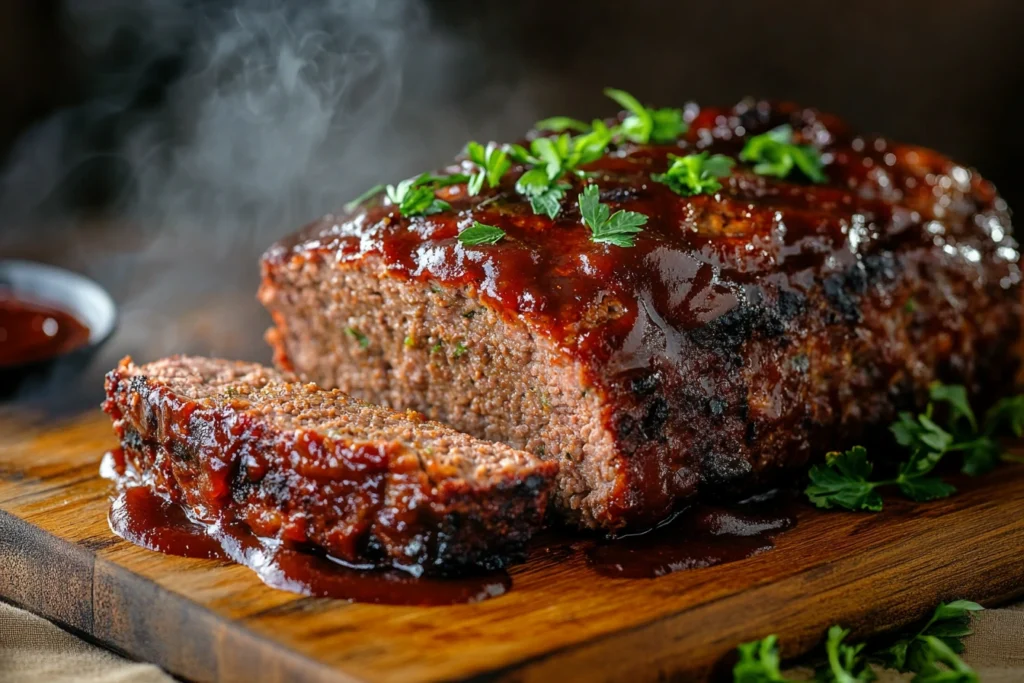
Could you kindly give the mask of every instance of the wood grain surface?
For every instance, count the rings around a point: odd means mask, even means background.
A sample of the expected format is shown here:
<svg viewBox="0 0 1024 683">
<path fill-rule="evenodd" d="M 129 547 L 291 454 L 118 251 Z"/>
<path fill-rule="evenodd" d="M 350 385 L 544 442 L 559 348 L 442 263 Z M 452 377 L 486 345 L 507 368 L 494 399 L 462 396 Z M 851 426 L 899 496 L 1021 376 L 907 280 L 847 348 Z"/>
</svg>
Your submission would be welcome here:
<svg viewBox="0 0 1024 683">
<path fill-rule="evenodd" d="M 267 588 L 247 569 L 229 563 L 171 557 L 140 549 L 111 535 L 106 520 L 111 485 L 97 475 L 101 454 L 115 445 L 108 421 L 98 413 L 56 425 L 0 414 L 0 596 L 140 659 L 157 663 L 178 676 L 199 681 L 431 681 L 468 679 L 494 681 L 595 681 L 696 680 L 727 669 L 731 651 L 740 642 L 778 632 L 787 658 L 807 651 L 819 642 L 828 624 L 840 622 L 861 636 L 889 630 L 924 616 L 938 600 L 967 597 L 990 605 L 1024 594 L 1024 466 L 1007 466 L 978 480 L 958 480 L 959 495 L 927 505 L 887 499 L 883 514 L 823 513 L 808 506 L 801 511 L 797 528 L 779 537 L 776 550 L 740 562 L 647 580 L 612 579 L 595 574 L 573 542 L 537 547 L 528 562 L 512 570 L 514 585 L 509 594 L 477 604 L 446 607 L 394 607 L 307 598 Z"/>
</svg>

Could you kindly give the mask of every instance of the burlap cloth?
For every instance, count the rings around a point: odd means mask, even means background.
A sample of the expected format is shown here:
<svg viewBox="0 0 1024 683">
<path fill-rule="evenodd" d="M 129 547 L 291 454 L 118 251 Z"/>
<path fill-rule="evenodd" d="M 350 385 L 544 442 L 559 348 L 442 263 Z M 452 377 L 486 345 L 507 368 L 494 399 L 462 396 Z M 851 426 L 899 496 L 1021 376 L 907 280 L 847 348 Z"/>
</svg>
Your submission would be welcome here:
<svg viewBox="0 0 1024 683">
<path fill-rule="evenodd" d="M 153 665 L 132 662 L 86 642 L 42 619 L 22 610 L 0 602 L 0 683 L 175 683 L 172 678 Z M 1019 683 L 1024 681 L 1024 603 L 1005 608 L 988 610 L 976 617 L 974 634 L 965 639 L 966 648 L 964 659 L 976 669 L 983 683 Z M 902 681 L 910 679 L 880 671 L 879 681 Z M 806 678 L 810 670 L 797 668 L 786 673 L 793 678 Z"/>
</svg>

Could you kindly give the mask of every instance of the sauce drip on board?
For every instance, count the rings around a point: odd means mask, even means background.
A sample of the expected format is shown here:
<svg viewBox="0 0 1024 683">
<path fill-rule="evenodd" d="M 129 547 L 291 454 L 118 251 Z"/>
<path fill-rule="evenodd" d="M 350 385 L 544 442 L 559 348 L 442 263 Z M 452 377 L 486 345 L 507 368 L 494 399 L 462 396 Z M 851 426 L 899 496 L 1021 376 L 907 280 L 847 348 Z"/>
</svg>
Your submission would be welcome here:
<svg viewBox="0 0 1024 683">
<path fill-rule="evenodd" d="M 112 531 L 120 537 L 139 546 L 166 554 L 205 559 L 232 561 L 250 568 L 267 586 L 313 597 L 325 597 L 371 603 L 402 605 L 444 605 L 474 602 L 504 594 L 511 588 L 511 580 L 506 572 L 498 572 L 455 578 L 418 577 L 400 570 L 367 566 L 353 567 L 325 555 L 286 547 L 276 540 L 259 538 L 242 524 L 204 524 L 191 519 L 182 507 L 157 494 L 127 467 L 122 452 L 118 449 L 105 455 L 101 471 L 105 477 L 117 480 L 120 486 L 111 506 L 109 521 Z"/>
<path fill-rule="evenodd" d="M 83 346 L 89 341 L 90 329 L 70 314 L 47 304 L 17 297 L 0 291 L 0 367 L 11 366 L 38 361 L 59 355 Z"/>
<path fill-rule="evenodd" d="M 772 549 L 777 535 L 796 525 L 795 504 L 788 495 L 777 494 L 769 496 L 762 496 L 734 506 L 694 505 L 682 511 L 663 525 L 644 533 L 597 543 L 588 551 L 588 562 L 599 574 L 619 578 L 652 578 L 679 571 L 709 567 L 745 559 Z"/>
<path fill-rule="evenodd" d="M 259 538 L 241 524 L 204 524 L 191 519 L 182 507 L 157 494 L 128 467 L 119 448 L 105 455 L 101 471 L 105 477 L 119 481 L 119 488 L 111 506 L 109 521 L 113 533 L 141 547 L 171 555 L 236 562 L 254 571 L 267 586 L 304 595 L 383 604 L 410 605 L 443 605 L 475 602 L 506 593 L 513 583 L 505 571 L 454 579 L 419 577 L 394 569 L 349 566 L 327 556 L 282 546 L 279 541 Z M 731 507 L 698 504 L 684 510 L 667 523 L 645 533 L 596 542 L 586 551 L 588 563 L 597 573 L 614 578 L 653 578 L 674 572 L 704 568 L 746 559 L 774 548 L 774 537 L 796 525 L 795 502 L 786 493 L 762 496 Z"/>
</svg>

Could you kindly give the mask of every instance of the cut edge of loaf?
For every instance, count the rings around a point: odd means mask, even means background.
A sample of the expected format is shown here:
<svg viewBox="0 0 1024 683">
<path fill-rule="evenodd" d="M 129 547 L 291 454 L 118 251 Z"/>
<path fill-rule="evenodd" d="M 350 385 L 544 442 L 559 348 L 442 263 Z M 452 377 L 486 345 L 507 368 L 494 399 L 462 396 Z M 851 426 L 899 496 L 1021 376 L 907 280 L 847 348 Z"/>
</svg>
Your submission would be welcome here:
<svg viewBox="0 0 1024 683">
<path fill-rule="evenodd" d="M 321 260 L 312 252 L 307 258 L 265 259 L 259 297 L 276 323 L 266 336 L 274 351 L 276 364 L 306 379 L 394 409 L 412 409 L 476 437 L 501 442 L 562 465 L 551 500 L 561 519 L 588 528 L 618 526 L 609 509 L 627 488 L 627 472 L 612 433 L 607 429 L 607 410 L 601 390 L 590 384 L 580 364 L 555 348 L 549 340 L 530 331 L 526 325 L 504 319 L 469 289 L 446 287 L 390 275 L 377 258 L 368 257 L 355 264 Z"/>
</svg>

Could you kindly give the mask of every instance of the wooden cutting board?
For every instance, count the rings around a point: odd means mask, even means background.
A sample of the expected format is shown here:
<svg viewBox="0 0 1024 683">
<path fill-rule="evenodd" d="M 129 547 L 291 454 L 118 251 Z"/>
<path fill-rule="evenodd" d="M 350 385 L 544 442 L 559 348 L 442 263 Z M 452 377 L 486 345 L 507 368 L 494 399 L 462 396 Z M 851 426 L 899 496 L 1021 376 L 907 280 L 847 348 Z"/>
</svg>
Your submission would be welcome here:
<svg viewBox="0 0 1024 683">
<path fill-rule="evenodd" d="M 829 513 L 803 508 L 796 528 L 778 538 L 776 550 L 740 562 L 647 580 L 608 579 L 589 569 L 578 549 L 568 545 L 534 552 L 529 562 L 512 570 L 514 585 L 509 594 L 480 603 L 447 607 L 394 607 L 307 598 L 265 587 L 248 569 L 222 562 L 171 557 L 140 549 L 111 535 L 106 522 L 110 484 L 96 475 L 101 453 L 115 445 L 107 419 L 96 413 L 60 425 L 32 423 L 16 416 L 0 416 L 0 596 L 139 659 L 157 663 L 178 676 L 201 681 L 571 681 L 693 680 L 727 669 L 735 644 L 778 632 L 787 658 L 815 647 L 829 624 L 840 622 L 861 636 L 888 630 L 924 616 L 940 599 L 967 598 L 993 605 L 1024 593 L 1024 466 L 1006 466 L 983 478 L 958 481 L 960 494 L 928 505 L 888 500 L 883 514 Z"/>
</svg>

